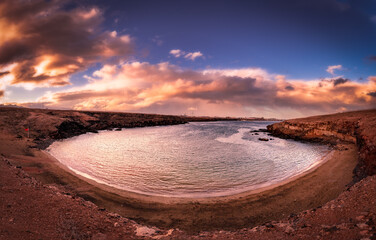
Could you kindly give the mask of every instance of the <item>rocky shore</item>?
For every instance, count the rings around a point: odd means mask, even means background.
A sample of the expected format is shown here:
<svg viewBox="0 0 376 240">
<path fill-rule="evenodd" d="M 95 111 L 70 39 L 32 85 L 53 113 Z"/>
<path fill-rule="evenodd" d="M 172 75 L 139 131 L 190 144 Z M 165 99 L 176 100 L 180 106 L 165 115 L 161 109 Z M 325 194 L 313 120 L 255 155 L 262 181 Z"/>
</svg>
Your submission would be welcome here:
<svg viewBox="0 0 376 240">
<path fill-rule="evenodd" d="M 190 121 L 221 120 L 230 120 L 226 118 L 191 118 L 180 116 L 171 116 L 140 114 L 91 112 L 6 108 L 0 108 L 0 239 L 376 239 L 376 178 L 375 174 L 376 110 L 353 112 L 285 121 L 268 126 L 270 133 L 276 136 L 299 140 L 320 142 L 331 145 L 335 149 L 334 158 L 310 173 L 283 185 L 257 194 L 245 194 L 234 199 L 226 199 L 203 202 L 198 201 L 174 204 L 166 204 L 135 200 L 104 191 L 70 174 L 50 160 L 38 149 L 43 149 L 55 140 L 78 135 L 87 132 L 128 127 L 179 124 Z M 354 154 L 358 155 L 358 162 L 352 160 Z M 355 166 L 353 182 L 351 172 Z M 184 227 L 195 230 L 188 232 Z M 30 130 L 28 139 L 26 128 Z M 181 221 L 188 221 L 185 226 Z"/>
<path fill-rule="evenodd" d="M 342 113 L 331 115 L 317 116 L 301 119 L 288 120 L 268 126 L 268 131 L 278 137 L 315 142 L 328 143 L 334 146 L 340 142 L 345 142 L 357 144 L 359 154 L 357 167 L 354 170 L 354 182 L 358 181 L 366 177 L 376 174 L 376 110 L 368 110 L 365 111 Z"/>
<path fill-rule="evenodd" d="M 68 138 L 90 132 L 97 132 L 101 130 L 112 130 L 124 128 L 144 127 L 155 126 L 183 124 L 196 121 L 218 121 L 241 120 L 237 118 L 204 117 L 182 116 L 131 113 L 111 112 L 59 110 L 34 109 L 7 107 L 0 107 L 0 130 L 5 133 L 15 135 L 19 139 L 25 138 L 29 137 L 39 148 L 43 149 L 47 147 L 51 142 L 55 140 Z M 29 129 L 29 134 L 26 130 L 24 129 Z"/>
</svg>

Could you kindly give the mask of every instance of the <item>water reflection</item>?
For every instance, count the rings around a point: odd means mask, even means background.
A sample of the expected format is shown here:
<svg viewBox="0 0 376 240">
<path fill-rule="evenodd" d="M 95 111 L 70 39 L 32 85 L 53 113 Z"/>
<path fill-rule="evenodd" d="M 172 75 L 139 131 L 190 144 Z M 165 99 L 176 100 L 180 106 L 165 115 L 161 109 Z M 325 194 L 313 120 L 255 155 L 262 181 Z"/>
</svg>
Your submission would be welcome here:
<svg viewBox="0 0 376 240">
<path fill-rule="evenodd" d="M 144 128 L 126 129 L 122 131 L 106 131 L 95 134 L 90 133 L 52 144 L 48 150 L 57 159 L 77 173 L 106 184 L 119 188 L 135 192 L 152 195 L 190 197 L 203 197 L 229 195 L 271 184 L 300 173 L 308 168 L 322 157 L 327 151 L 326 146 L 312 145 L 276 138 L 267 142 L 258 141 L 261 136 L 271 138 L 264 133 L 255 136 L 249 131 L 265 127 L 271 123 L 263 122 L 206 122 L 204 123 L 191 123 L 183 125 Z"/>
</svg>

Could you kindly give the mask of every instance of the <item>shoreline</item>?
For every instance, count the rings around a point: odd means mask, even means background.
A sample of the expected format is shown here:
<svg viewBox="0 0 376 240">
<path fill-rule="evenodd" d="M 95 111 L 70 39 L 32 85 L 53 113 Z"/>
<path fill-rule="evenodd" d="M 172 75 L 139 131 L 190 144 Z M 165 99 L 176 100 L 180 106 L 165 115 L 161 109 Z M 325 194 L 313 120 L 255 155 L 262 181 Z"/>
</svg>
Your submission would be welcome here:
<svg viewBox="0 0 376 240">
<path fill-rule="evenodd" d="M 0 186 L 5 202 L 0 206 L 4 217 L 0 220 L 4 227 L 0 231 L 0 236 L 27 236 L 30 229 L 35 236 L 46 229 L 54 229 L 50 236 L 70 231 L 71 227 L 79 227 L 79 230 L 91 237 L 100 232 L 118 239 L 123 233 L 118 224 L 127 223 L 129 237 L 138 236 L 138 228 L 155 229 L 154 235 L 174 233 L 175 238 L 194 239 L 204 236 L 208 238 L 226 238 L 226 236 L 238 236 L 234 239 L 275 237 L 288 240 L 291 236 L 312 236 L 312 230 L 315 236 L 336 236 L 342 240 L 344 235 L 359 238 L 363 225 L 353 228 L 354 222 L 363 224 L 372 219 L 375 191 L 370 187 L 376 185 L 375 177 L 369 177 L 353 185 L 358 180 L 353 178 L 354 174 L 359 177 L 371 175 L 376 168 L 374 163 L 375 117 L 376 110 L 364 111 L 313 117 L 287 121 L 275 124 L 268 132 L 292 139 L 325 143 L 330 144 L 334 149 L 330 158 L 301 175 L 277 186 L 252 195 L 246 194 L 235 199 L 213 200 L 205 202 L 194 201 L 182 203 L 156 202 L 144 201 L 104 190 L 81 179 L 60 167 L 39 149 L 39 143 L 46 143 L 91 131 L 102 130 L 115 127 L 126 127 L 175 124 L 181 122 L 178 117 L 149 115 L 25 109 L 0 109 L 0 128 L 1 132 L 0 147 L 2 170 Z M 30 139 L 25 137 L 24 127 L 29 122 L 31 127 Z M 35 225 L 30 219 L 35 219 L 45 223 Z M 66 218 L 68 213 L 70 222 L 61 222 Z M 104 223 L 108 223 L 105 231 L 101 227 Z"/>
<path fill-rule="evenodd" d="M 47 170 L 57 177 L 72 191 L 79 196 L 94 203 L 100 207 L 119 214 L 140 223 L 164 229 L 173 228 L 178 228 L 188 232 L 194 232 L 220 229 L 233 230 L 245 227 L 252 227 L 273 220 L 278 220 L 290 215 L 309 209 L 318 207 L 335 198 L 346 189 L 351 182 L 353 176 L 352 172 L 357 162 L 357 153 L 355 144 L 345 145 L 348 150 L 330 150 L 319 163 L 304 172 L 272 185 L 232 195 L 216 197 L 198 198 L 165 197 L 145 195 L 118 189 L 110 186 L 98 183 L 75 173 L 52 156 L 46 152 L 37 150 L 52 165 Z M 237 216 L 235 223 L 233 216 Z M 195 222 L 200 221 L 200 226 Z"/>
<path fill-rule="evenodd" d="M 137 192 L 116 187 L 93 178 L 79 173 L 75 170 L 65 165 L 52 155 L 46 149 L 40 151 L 44 154 L 55 164 L 62 169 L 80 179 L 94 186 L 115 194 L 126 197 L 130 197 L 144 201 L 148 201 L 158 203 L 185 203 L 192 202 L 209 203 L 215 201 L 223 201 L 234 200 L 248 196 L 261 193 L 287 184 L 296 181 L 319 168 L 328 161 L 330 161 L 337 150 L 331 149 L 317 161 L 312 164 L 301 172 L 273 183 L 264 183 L 253 186 L 252 189 L 246 190 L 242 190 L 232 193 L 216 196 L 201 197 L 169 196 L 155 195 Z"/>
</svg>

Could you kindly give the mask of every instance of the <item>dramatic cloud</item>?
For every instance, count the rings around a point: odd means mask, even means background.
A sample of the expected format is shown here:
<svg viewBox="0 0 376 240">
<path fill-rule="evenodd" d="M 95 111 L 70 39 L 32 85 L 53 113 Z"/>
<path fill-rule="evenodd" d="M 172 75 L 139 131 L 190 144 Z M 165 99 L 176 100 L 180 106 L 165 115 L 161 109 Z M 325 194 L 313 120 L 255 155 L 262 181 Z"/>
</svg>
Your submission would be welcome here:
<svg viewBox="0 0 376 240">
<path fill-rule="evenodd" d="M 267 110 L 274 114 L 278 111 L 282 111 L 291 116 L 292 112 L 297 116 L 308 114 L 368 108 L 376 105 L 376 99 L 372 95 L 376 88 L 376 77 L 370 77 L 368 83 L 359 83 L 341 78 L 305 81 L 301 80 L 288 80 L 285 76 L 273 74 L 259 68 L 227 69 L 210 69 L 203 71 L 196 71 L 183 69 L 168 63 L 162 63 L 154 65 L 146 62 L 132 62 L 119 65 L 107 65 L 86 78 L 90 81 L 86 86 L 75 87 L 65 91 L 46 94 L 38 100 L 38 104 L 42 104 L 47 107 L 63 108 L 107 110 L 153 112 L 181 114 L 195 110 L 195 114 L 230 115 L 240 115 L 253 110 L 260 115 L 266 115 Z"/>
<path fill-rule="evenodd" d="M 170 54 L 177 58 L 182 57 L 193 61 L 197 58 L 205 56 L 199 51 L 195 52 L 185 52 L 179 49 L 174 49 L 170 51 Z"/>
<path fill-rule="evenodd" d="M 326 71 L 331 74 L 333 75 L 335 74 L 334 71 L 337 70 L 342 70 L 342 65 L 334 65 L 332 66 L 328 66 L 327 70 Z"/>
<path fill-rule="evenodd" d="M 18 0 L 2 0 L 0 4 L 0 70 L 5 67 L 10 70 L 0 73 L 0 80 L 5 84 L 25 84 L 37 86 L 60 86 L 69 84 L 70 75 L 86 69 L 94 63 L 115 57 L 129 55 L 132 51 L 131 38 L 127 35 L 119 35 L 115 32 L 102 31 L 100 25 L 103 20 L 102 10 L 94 7 L 90 8 L 77 7 L 73 8 L 64 6 L 65 0 L 53 0 L 49 1 L 39 0 L 28 1 Z M 11 76 L 5 80 L 1 78 L 6 73 Z"/>
</svg>

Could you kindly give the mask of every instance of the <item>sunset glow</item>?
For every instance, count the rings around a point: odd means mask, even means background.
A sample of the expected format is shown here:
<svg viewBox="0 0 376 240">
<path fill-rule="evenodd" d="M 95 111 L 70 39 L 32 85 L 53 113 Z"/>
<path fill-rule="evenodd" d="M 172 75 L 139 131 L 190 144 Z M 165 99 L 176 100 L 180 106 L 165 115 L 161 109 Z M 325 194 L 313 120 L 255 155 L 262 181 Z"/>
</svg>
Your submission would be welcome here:
<svg viewBox="0 0 376 240">
<path fill-rule="evenodd" d="M 376 107 L 376 40 L 375 1 L 306 1 L 300 5 L 297 1 L 270 1 L 266 3 L 235 1 L 232 6 L 229 2 L 206 2 L 202 5 L 195 1 L 181 4 L 181 8 L 177 8 L 177 2 L 170 2 L 162 7 L 151 1 L 132 3 L 121 1 L 92 1 L 83 3 L 55 0 L 16 1 L 4 0 L 0 4 L 0 103 L 43 108 L 120 111 L 171 114 L 185 114 L 223 116 L 258 116 L 284 118 L 371 108 Z M 191 10 L 192 16 L 185 14 L 182 10 Z M 280 13 L 277 9 L 284 10 L 286 14 Z M 182 9 L 175 14 L 174 9 Z"/>
</svg>

